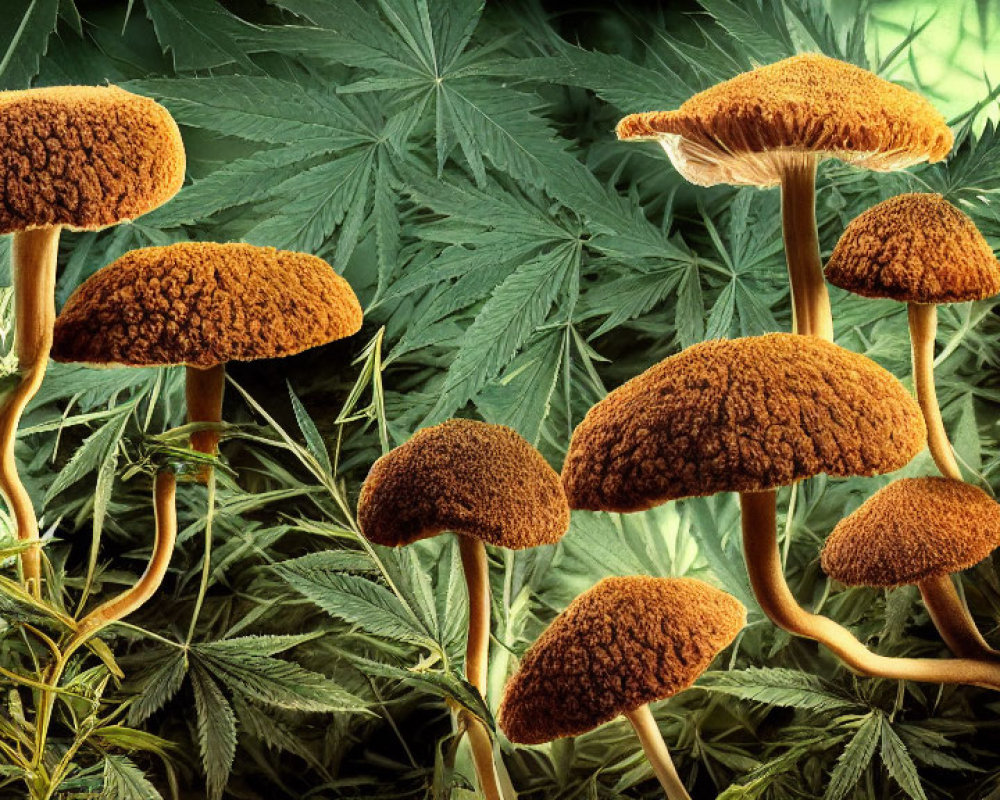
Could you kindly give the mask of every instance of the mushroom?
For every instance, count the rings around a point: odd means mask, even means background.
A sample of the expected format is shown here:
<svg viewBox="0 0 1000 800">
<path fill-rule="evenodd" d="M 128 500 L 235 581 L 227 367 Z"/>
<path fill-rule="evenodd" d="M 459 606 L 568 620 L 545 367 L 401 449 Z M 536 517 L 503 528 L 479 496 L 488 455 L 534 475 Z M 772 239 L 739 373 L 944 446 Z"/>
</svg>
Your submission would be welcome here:
<svg viewBox="0 0 1000 800">
<path fill-rule="evenodd" d="M 633 114 L 620 121 L 616 129 L 619 139 L 659 140 L 676 169 L 691 183 L 704 186 L 719 184 L 781 186 L 783 228 L 793 306 L 794 331 L 832 340 L 833 330 L 828 294 L 823 277 L 815 215 L 815 178 L 819 160 L 833 157 L 864 168 L 880 171 L 899 170 L 922 161 L 941 161 L 951 149 L 954 138 L 943 117 L 923 98 L 864 69 L 820 54 L 802 54 L 751 70 L 693 96 L 674 111 Z"/>
<path fill-rule="evenodd" d="M 224 366 L 227 361 L 271 358 L 289 355 L 356 333 L 362 324 L 361 307 L 351 287 L 323 259 L 307 254 L 248 245 L 185 242 L 131 251 L 91 276 L 74 291 L 55 322 L 52 355 L 56 361 L 85 363 L 97 366 L 186 366 L 188 416 L 191 422 L 220 422 L 225 377 Z M 90 612 L 80 626 L 97 628 L 132 613 L 156 591 L 166 573 L 175 531 L 158 521 L 152 559 L 139 582 L 115 599 Z M 155 504 L 165 521 L 173 516 L 173 474 L 160 472 L 154 487 Z M 192 434 L 191 447 L 205 453 L 214 453 L 219 435 L 211 429 Z M 210 541 L 206 540 L 205 575 L 209 564 Z M 197 606 L 204 595 L 203 581 Z"/>
<path fill-rule="evenodd" d="M 690 800 L 648 705 L 689 688 L 722 650 L 729 646 L 746 622 L 746 608 L 732 596 L 694 578 L 608 577 L 575 599 L 551 624 L 525 654 L 519 668 L 506 686 L 499 714 L 499 725 L 513 743 L 536 744 L 585 733 L 623 714 L 632 723 L 650 763 L 669 800 Z"/>
<path fill-rule="evenodd" d="M 468 590 L 469 622 L 465 668 L 468 681 L 484 697 L 486 693 L 491 602 L 486 544 L 515 550 L 557 543 L 569 527 L 569 508 L 558 476 L 537 450 L 510 428 L 466 419 L 455 419 L 418 431 L 410 440 L 375 461 L 362 487 L 358 505 L 358 519 L 363 536 L 377 544 L 392 547 L 402 546 L 448 531 L 456 533 Z M 489 733 L 476 718 L 464 715 L 481 789 L 490 800 L 500 799 Z"/>
<path fill-rule="evenodd" d="M 866 297 L 889 298 L 907 303 L 915 390 L 928 430 L 928 448 L 937 466 L 946 477 L 961 480 L 961 473 L 943 424 L 935 390 L 933 369 L 938 304 L 986 299 L 1000 292 L 1000 264 L 972 220 L 938 194 L 902 194 L 873 206 L 850 222 L 837 244 L 826 267 L 826 276 L 833 285 Z"/>
<path fill-rule="evenodd" d="M 13 234 L 11 273 L 14 295 L 15 334 L 14 347 L 18 362 L 19 383 L 6 394 L 0 405 L 0 487 L 14 516 L 19 540 L 37 543 L 20 554 L 24 584 L 38 598 L 41 591 L 41 560 L 38 545 L 38 524 L 30 498 L 17 472 L 14 450 L 19 418 L 43 381 L 52 339 L 58 242 L 61 229 L 93 231 L 138 217 L 168 201 L 179 189 L 184 179 L 185 153 L 177 126 L 167 110 L 152 100 L 114 87 L 67 86 L 0 92 L 0 234 Z"/>
<path fill-rule="evenodd" d="M 956 589 L 951 576 L 980 562 L 1000 545 L 1000 505 L 978 488 L 957 480 L 935 477 L 896 480 L 880 490 L 834 528 L 822 552 L 821 563 L 828 575 L 846 585 L 890 588 L 906 585 L 917 585 L 932 620 L 946 643 L 957 656 L 990 659 L 998 655 L 984 640 Z"/>
<path fill-rule="evenodd" d="M 888 371 L 862 356 L 815 337 L 790 334 L 701 342 L 665 360 L 618 388 L 590 410 L 574 432 L 561 477 L 572 508 L 623 512 L 640 511 L 674 499 L 732 491 L 740 493 L 744 552 L 752 588 L 764 613 L 786 631 L 821 642 L 857 672 L 876 676 L 948 683 L 976 683 L 1000 689 L 1000 667 L 967 659 L 938 660 L 889 658 L 869 652 L 849 631 L 833 621 L 800 608 L 784 579 L 776 534 L 776 489 L 822 473 L 834 476 L 868 476 L 900 469 L 925 446 L 925 429 L 917 403 Z"/>
</svg>

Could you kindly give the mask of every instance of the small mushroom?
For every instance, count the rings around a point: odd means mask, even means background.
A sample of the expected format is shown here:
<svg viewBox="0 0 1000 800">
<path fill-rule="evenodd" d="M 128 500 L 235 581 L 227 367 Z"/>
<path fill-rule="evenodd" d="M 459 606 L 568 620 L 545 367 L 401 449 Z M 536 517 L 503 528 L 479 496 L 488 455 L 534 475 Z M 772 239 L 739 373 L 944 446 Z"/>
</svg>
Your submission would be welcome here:
<svg viewBox="0 0 1000 800">
<path fill-rule="evenodd" d="M 54 324 L 53 359 L 99 366 L 185 366 L 189 420 L 193 422 L 220 422 L 224 383 L 224 366 L 227 361 L 271 358 L 290 355 L 355 333 L 361 326 L 361 308 L 349 284 L 322 259 L 306 254 L 248 245 L 186 242 L 131 251 L 97 272 L 74 291 Z M 80 629 L 101 627 L 134 611 L 156 592 L 166 572 L 176 530 L 173 521 L 174 475 L 161 471 L 154 484 L 154 501 L 157 512 L 157 536 L 151 560 L 139 582 L 118 597 L 88 613 Z M 206 430 L 191 435 L 192 448 L 213 454 L 219 437 L 216 431 Z M 209 566 L 210 542 L 206 540 L 205 571 Z M 198 608 L 204 593 L 204 582 L 199 593 Z"/>
<path fill-rule="evenodd" d="M 751 70 L 693 96 L 674 111 L 633 114 L 620 121 L 616 132 L 621 140 L 659 140 L 677 170 L 691 183 L 704 186 L 719 184 L 781 186 L 784 239 L 792 294 L 794 331 L 832 339 L 833 331 L 828 294 L 823 278 L 815 216 L 815 179 L 818 161 L 831 157 L 875 171 L 899 170 L 924 161 L 941 161 L 951 149 L 954 138 L 943 117 L 925 99 L 862 68 L 819 54 L 802 54 Z"/>
<path fill-rule="evenodd" d="M 538 744 L 585 733 L 623 714 L 634 727 L 648 759 L 669 800 L 690 800 L 648 705 L 674 695 L 690 687 L 722 650 L 729 646 L 746 622 L 746 608 L 732 596 L 694 578 L 608 577 L 574 600 L 550 625 L 524 656 L 518 670 L 507 684 L 499 713 L 499 724 L 511 741 L 524 744 Z"/>
<path fill-rule="evenodd" d="M 1000 505 L 978 488 L 957 480 L 935 477 L 897 480 L 881 489 L 835 527 L 823 549 L 821 563 L 828 575 L 846 585 L 891 588 L 906 585 L 917 585 L 932 619 L 944 640 L 957 656 L 972 658 L 995 658 L 998 654 L 986 643 L 957 592 L 951 576 L 979 563 L 1000 545 Z"/>
<path fill-rule="evenodd" d="M 864 297 L 889 298 L 907 303 L 915 389 L 928 429 L 928 448 L 937 466 L 947 478 L 961 479 L 961 473 L 943 424 L 936 395 L 933 370 L 938 304 L 982 300 L 1000 292 L 1000 263 L 971 219 L 937 194 L 902 194 L 874 206 L 852 220 L 839 240 L 826 267 L 826 276 L 832 284 Z"/>
<path fill-rule="evenodd" d="M 834 476 L 870 476 L 900 469 L 925 446 L 925 430 L 919 407 L 896 378 L 871 360 L 813 336 L 773 334 L 701 343 L 663 361 L 617 389 L 591 409 L 574 432 L 561 477 L 572 508 L 625 512 L 644 510 L 674 499 L 732 491 L 740 493 L 744 550 L 750 582 L 763 611 L 783 629 L 823 643 L 855 670 L 868 675 L 948 683 L 977 683 L 1000 689 L 1000 670 L 995 666 L 967 659 L 938 660 L 890 658 L 871 653 L 840 624 L 800 608 L 784 579 L 776 532 L 776 489 L 822 473 Z"/>
<path fill-rule="evenodd" d="M 465 668 L 467 679 L 484 697 L 486 692 L 491 602 L 486 544 L 515 550 L 557 543 L 569 527 L 569 509 L 558 476 L 537 450 L 510 428 L 471 420 L 455 419 L 419 431 L 410 440 L 376 460 L 364 482 L 358 504 L 358 519 L 363 536 L 377 544 L 396 548 L 448 531 L 456 533 L 468 590 L 469 622 Z M 489 734 L 483 725 L 470 715 L 464 715 L 481 788 L 490 800 L 500 799 Z"/>
<path fill-rule="evenodd" d="M 0 488 L 11 507 L 20 540 L 38 542 L 38 524 L 30 499 L 18 475 L 14 455 L 16 431 L 22 412 L 42 383 L 49 355 L 55 311 L 54 297 L 59 236 L 62 228 L 80 231 L 96 230 L 135 218 L 163 204 L 178 191 L 184 179 L 185 155 L 178 128 L 166 109 L 150 99 L 113 87 L 66 86 L 0 92 L 0 198 L 0 233 L 13 235 L 11 275 L 14 292 L 15 332 L 14 348 L 18 361 L 19 382 L 3 399 L 0 408 Z M 37 544 L 21 553 L 24 582 L 35 596 L 41 596 L 41 560 Z"/>
</svg>

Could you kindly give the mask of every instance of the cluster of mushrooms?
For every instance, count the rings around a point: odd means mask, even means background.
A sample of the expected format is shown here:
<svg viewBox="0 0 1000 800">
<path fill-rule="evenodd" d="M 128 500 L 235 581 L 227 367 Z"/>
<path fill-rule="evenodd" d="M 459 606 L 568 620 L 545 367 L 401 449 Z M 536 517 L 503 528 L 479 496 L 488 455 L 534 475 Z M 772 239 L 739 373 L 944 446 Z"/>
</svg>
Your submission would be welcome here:
<svg viewBox="0 0 1000 800">
<path fill-rule="evenodd" d="M 905 194 L 877 204 L 849 224 L 823 271 L 815 219 L 815 176 L 820 159 L 835 158 L 870 170 L 887 171 L 945 158 L 954 141 L 946 122 L 926 100 L 863 69 L 820 55 L 801 55 L 750 71 L 694 96 L 675 111 L 631 115 L 617 126 L 620 139 L 657 140 L 680 173 L 694 184 L 781 185 L 784 240 L 793 308 L 793 332 L 700 343 L 668 358 L 616 389 L 590 410 L 573 434 L 560 477 L 533 446 L 507 427 L 459 418 L 422 430 L 373 464 L 358 501 L 361 532 L 374 544 L 396 547 L 450 531 L 456 535 L 470 599 L 465 674 L 476 691 L 486 694 L 492 607 L 488 547 L 518 549 L 556 544 L 570 527 L 570 509 L 630 513 L 687 497 L 739 492 L 746 566 L 762 611 L 782 629 L 823 644 L 859 675 L 1000 688 L 1000 655 L 985 642 L 950 576 L 980 562 L 1000 544 L 1000 505 L 964 479 L 942 422 L 933 377 L 937 304 L 984 299 L 1000 292 L 1000 264 L 970 218 L 936 194 Z M 59 230 L 96 230 L 147 212 L 172 197 L 183 181 L 184 155 L 177 127 L 162 106 L 118 89 L 69 87 L 0 93 L 1 232 L 12 233 L 18 381 L 0 407 L 0 483 L 25 546 L 20 563 L 26 591 L 42 598 L 45 561 L 40 555 L 37 520 L 16 471 L 13 450 L 18 419 L 41 382 L 48 357 L 98 366 L 185 366 L 192 449 L 211 455 L 217 451 L 226 361 L 281 357 L 349 335 L 360 329 L 362 310 L 350 286 L 315 256 L 241 244 L 184 243 L 131 251 L 83 282 L 55 318 L 54 289 Z M 498 725 L 511 741 L 532 745 L 583 733 L 619 716 L 627 717 L 669 799 L 688 798 L 648 705 L 690 687 L 745 626 L 746 610 L 734 597 L 698 579 L 635 576 L 604 579 L 575 600 L 529 648 L 505 686 Z M 941 475 L 892 482 L 835 527 L 821 555 L 824 570 L 845 585 L 917 586 L 952 658 L 891 658 L 874 653 L 837 622 L 802 608 L 784 580 L 776 533 L 776 491 L 814 476 L 872 476 L 901 469 L 927 445 Z M 891 298 L 908 303 L 915 397 L 874 361 L 835 345 L 827 281 L 862 296 Z M 151 597 L 165 575 L 175 537 L 175 473 L 166 467 L 155 478 L 156 543 L 147 570 L 135 586 L 77 619 L 62 658 L 100 629 L 130 613 Z M 481 790 L 489 800 L 512 798 L 489 722 L 462 708 L 455 719 L 467 734 Z"/>
</svg>

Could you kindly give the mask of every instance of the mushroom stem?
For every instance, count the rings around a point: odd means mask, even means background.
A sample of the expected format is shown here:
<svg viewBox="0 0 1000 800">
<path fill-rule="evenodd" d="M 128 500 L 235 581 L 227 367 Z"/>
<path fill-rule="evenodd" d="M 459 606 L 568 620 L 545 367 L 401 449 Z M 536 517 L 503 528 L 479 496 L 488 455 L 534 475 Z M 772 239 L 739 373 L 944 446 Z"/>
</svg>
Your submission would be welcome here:
<svg viewBox="0 0 1000 800">
<path fill-rule="evenodd" d="M 901 658 L 883 656 L 871 652 L 846 629 L 831 619 L 807 612 L 799 606 L 784 579 L 777 540 L 776 517 L 776 491 L 740 493 L 744 552 L 751 585 L 762 610 L 776 625 L 793 634 L 814 640 L 824 645 L 855 672 L 872 677 L 935 683 L 978 685 L 1000 691 L 1000 663 L 968 658 L 936 659 Z"/>
<path fill-rule="evenodd" d="M 108 625 L 132 613 L 148 601 L 160 586 L 166 574 L 175 543 L 177 528 L 175 501 L 176 478 L 173 472 L 163 471 L 156 474 L 153 486 L 155 533 L 152 555 L 143 574 L 134 586 L 88 613 L 78 624 L 78 629 L 74 639 L 82 641 Z"/>
<path fill-rule="evenodd" d="M 223 363 L 204 369 L 190 365 L 186 366 L 186 397 L 188 421 L 194 423 L 204 422 L 217 423 L 222 422 L 222 407 L 225 385 L 225 368 Z M 203 453 L 212 454 L 216 452 L 220 436 L 216 430 L 201 430 L 190 434 L 190 448 Z"/>
<path fill-rule="evenodd" d="M 624 715 L 632 725 L 642 745 L 645 755 L 664 790 L 668 800 L 692 800 L 677 772 L 651 710 L 647 704 L 627 712 Z"/>
<path fill-rule="evenodd" d="M 34 542 L 32 546 L 21 553 L 21 566 L 25 585 L 35 598 L 41 597 L 41 562 L 38 523 L 30 497 L 17 472 L 15 450 L 17 429 L 22 413 L 41 385 L 45 372 L 52 343 L 55 314 L 54 296 L 60 227 L 55 226 L 14 233 L 12 252 L 12 280 L 14 292 L 15 335 L 14 346 L 18 361 L 19 383 L 4 397 L 0 412 L 0 487 L 14 517 L 19 541 Z"/>
<path fill-rule="evenodd" d="M 833 341 L 833 326 L 829 297 L 821 262 L 815 213 L 815 180 L 818 162 L 815 154 L 789 155 L 781 171 L 781 191 L 783 234 L 793 307 L 793 332 L 816 336 L 829 341 Z"/>
<path fill-rule="evenodd" d="M 488 659 L 491 615 L 491 600 L 488 558 L 483 541 L 470 536 L 458 535 L 459 549 L 467 587 L 469 615 L 465 670 L 467 679 L 485 699 L 488 671 Z M 462 714 L 468 734 L 474 762 L 481 789 L 487 800 L 502 800 L 489 731 L 480 719 L 464 708 Z"/>
<path fill-rule="evenodd" d="M 1000 654 L 989 646 L 975 624 L 967 607 L 960 597 L 949 574 L 927 577 L 918 583 L 923 600 L 933 622 L 944 641 L 956 656 L 970 658 L 991 659 L 996 660 Z"/>
<path fill-rule="evenodd" d="M 928 449 L 937 467 L 945 477 L 962 480 L 961 472 L 943 424 L 934 381 L 934 353 L 937 325 L 937 305 L 909 303 L 908 308 L 908 318 L 911 342 L 913 380 L 917 399 L 922 411 L 927 429 Z"/>
</svg>

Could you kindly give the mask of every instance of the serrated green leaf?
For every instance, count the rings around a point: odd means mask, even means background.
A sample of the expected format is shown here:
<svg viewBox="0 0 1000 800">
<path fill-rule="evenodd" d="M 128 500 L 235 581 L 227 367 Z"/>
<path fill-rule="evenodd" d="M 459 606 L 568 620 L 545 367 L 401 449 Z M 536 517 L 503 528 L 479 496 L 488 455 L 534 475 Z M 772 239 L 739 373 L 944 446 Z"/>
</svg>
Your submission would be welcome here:
<svg viewBox="0 0 1000 800">
<path fill-rule="evenodd" d="M 45 54 L 50 36 L 56 28 L 60 0 L 11 0 L 3 7 L 7 22 L 0 29 L 0 89 L 27 89 L 38 71 L 40 58 Z"/>
</svg>

